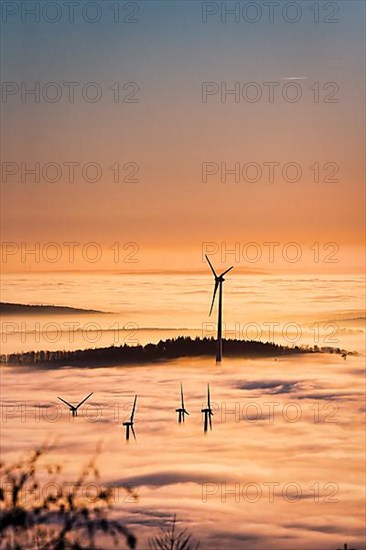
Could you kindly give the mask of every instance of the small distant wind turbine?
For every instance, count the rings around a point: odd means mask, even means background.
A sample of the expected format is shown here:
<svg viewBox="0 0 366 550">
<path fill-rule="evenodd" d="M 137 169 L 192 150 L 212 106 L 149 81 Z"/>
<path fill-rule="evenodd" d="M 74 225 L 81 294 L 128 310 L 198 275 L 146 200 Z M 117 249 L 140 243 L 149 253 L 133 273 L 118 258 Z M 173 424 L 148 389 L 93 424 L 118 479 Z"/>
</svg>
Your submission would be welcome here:
<svg viewBox="0 0 366 550">
<path fill-rule="evenodd" d="M 208 383 L 207 396 L 207 407 L 202 409 L 201 411 L 204 415 L 204 432 L 206 433 L 208 430 L 208 423 L 210 427 L 210 430 L 212 430 L 212 420 L 211 418 L 214 414 L 211 408 L 210 395 L 210 388 Z"/>
<path fill-rule="evenodd" d="M 77 416 L 77 412 L 80 406 L 88 399 L 93 395 L 93 392 L 86 397 L 86 398 L 81 401 L 78 405 L 74 406 L 69 403 L 65 400 L 60 397 L 57 398 L 60 400 L 69 407 L 70 411 L 71 412 L 73 417 L 76 416 Z"/>
<path fill-rule="evenodd" d="M 185 415 L 189 415 L 189 412 L 185 409 L 184 402 L 183 388 L 181 383 L 181 407 L 175 410 L 178 414 L 178 422 L 180 423 L 185 421 Z"/>
<path fill-rule="evenodd" d="M 136 394 L 135 396 L 133 406 L 131 414 L 130 419 L 129 421 L 123 422 L 123 426 L 127 427 L 126 428 L 126 441 L 130 440 L 129 439 L 130 433 L 130 428 L 131 430 L 134 438 L 136 441 L 136 436 L 133 425 L 134 425 L 134 417 L 136 408 L 137 396 Z"/>
<path fill-rule="evenodd" d="M 222 357 L 222 287 L 224 280 L 225 282 L 224 276 L 235 266 L 232 266 L 221 274 L 222 275 L 217 275 L 207 255 L 206 254 L 206 259 L 212 271 L 215 278 L 215 283 L 213 295 L 209 315 L 211 315 L 214 303 L 217 290 L 219 290 L 218 318 L 217 338 L 217 342 L 216 361 L 221 363 Z"/>
</svg>

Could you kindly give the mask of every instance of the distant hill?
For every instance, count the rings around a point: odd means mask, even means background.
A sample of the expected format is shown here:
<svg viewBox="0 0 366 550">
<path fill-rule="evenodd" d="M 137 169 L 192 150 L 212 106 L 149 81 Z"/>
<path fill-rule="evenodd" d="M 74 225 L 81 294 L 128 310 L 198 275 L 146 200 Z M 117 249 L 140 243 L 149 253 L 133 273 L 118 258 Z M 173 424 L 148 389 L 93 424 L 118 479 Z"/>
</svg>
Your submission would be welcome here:
<svg viewBox="0 0 366 550">
<path fill-rule="evenodd" d="M 99 313 L 104 313 L 104 312 L 96 310 L 75 308 L 66 306 L 44 305 L 38 305 L 18 304 L 14 303 L 0 302 L 0 311 L 1 315 L 24 314 L 22 315 L 39 314 L 55 315 L 58 314 L 75 314 L 90 313 L 94 314 Z"/>
</svg>

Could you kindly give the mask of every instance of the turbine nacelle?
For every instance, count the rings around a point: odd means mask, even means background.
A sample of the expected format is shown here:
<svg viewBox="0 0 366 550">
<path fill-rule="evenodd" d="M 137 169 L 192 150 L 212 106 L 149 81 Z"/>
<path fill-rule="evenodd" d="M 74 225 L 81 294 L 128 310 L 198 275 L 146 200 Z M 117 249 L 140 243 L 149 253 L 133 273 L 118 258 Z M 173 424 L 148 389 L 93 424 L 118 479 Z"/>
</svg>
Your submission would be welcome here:
<svg viewBox="0 0 366 550">
<path fill-rule="evenodd" d="M 180 412 L 184 414 L 189 415 L 189 413 L 186 409 L 180 408 L 179 408 L 175 410 L 177 411 L 175 412 Z"/>
</svg>

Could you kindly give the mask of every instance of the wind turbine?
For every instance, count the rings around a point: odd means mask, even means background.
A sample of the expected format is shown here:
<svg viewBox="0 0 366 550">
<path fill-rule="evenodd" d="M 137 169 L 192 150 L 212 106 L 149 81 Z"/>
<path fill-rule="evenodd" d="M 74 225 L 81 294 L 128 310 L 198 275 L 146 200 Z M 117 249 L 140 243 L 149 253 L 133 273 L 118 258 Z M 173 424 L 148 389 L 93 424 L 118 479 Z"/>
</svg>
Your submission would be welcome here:
<svg viewBox="0 0 366 550">
<path fill-rule="evenodd" d="M 135 440 L 136 440 L 136 436 L 133 425 L 134 425 L 134 417 L 136 408 L 137 396 L 136 394 L 135 396 L 133 406 L 131 414 L 130 419 L 129 421 L 123 422 L 123 426 L 127 427 L 126 428 L 126 441 L 128 441 L 129 440 L 130 430 L 131 429 L 133 435 Z"/>
<path fill-rule="evenodd" d="M 185 414 L 189 415 L 189 413 L 185 408 L 184 403 L 183 388 L 181 383 L 181 407 L 175 410 L 178 414 L 178 422 L 180 423 L 185 421 Z"/>
<path fill-rule="evenodd" d="M 222 358 L 222 287 L 224 280 L 225 282 L 224 276 L 235 266 L 232 266 L 221 274 L 217 275 L 207 255 L 205 255 L 207 261 L 212 271 L 215 278 L 215 283 L 213 295 L 209 315 L 211 315 L 213 308 L 217 290 L 219 290 L 218 316 L 217 341 L 216 362 L 221 362 Z"/>
<path fill-rule="evenodd" d="M 93 393 L 92 391 L 86 398 L 81 401 L 78 405 L 74 406 L 69 403 L 65 400 L 60 397 L 56 397 L 69 407 L 70 411 L 71 412 L 73 417 L 78 415 L 77 414 L 78 408 L 88 399 L 94 394 Z"/>
<path fill-rule="evenodd" d="M 214 414 L 211 408 L 210 397 L 210 388 L 208 383 L 207 398 L 207 407 L 202 409 L 201 412 L 204 413 L 204 432 L 206 433 L 208 430 L 208 423 L 210 427 L 210 430 L 212 430 L 212 420 L 211 418 Z"/>
</svg>

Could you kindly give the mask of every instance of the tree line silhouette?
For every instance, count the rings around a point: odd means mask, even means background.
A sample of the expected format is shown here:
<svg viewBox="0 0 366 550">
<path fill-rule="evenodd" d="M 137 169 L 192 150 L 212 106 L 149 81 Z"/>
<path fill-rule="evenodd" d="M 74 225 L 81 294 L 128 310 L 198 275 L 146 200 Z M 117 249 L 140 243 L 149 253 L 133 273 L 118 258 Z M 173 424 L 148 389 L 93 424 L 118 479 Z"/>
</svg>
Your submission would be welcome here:
<svg viewBox="0 0 366 550">
<path fill-rule="evenodd" d="M 72 351 L 65 350 L 51 351 L 33 351 L 22 353 L 14 353 L 0 356 L 0 362 L 10 364 L 24 364 L 28 365 L 49 363 L 56 364 L 80 365 L 92 363 L 94 365 L 144 363 L 175 359 L 187 357 L 199 357 L 216 355 L 216 338 L 194 338 L 181 336 L 173 339 L 161 340 L 156 344 L 150 343 L 143 345 L 130 346 L 126 344 L 119 346 L 113 346 L 101 348 L 80 349 Z M 311 346 L 285 346 L 270 342 L 264 342 L 252 340 L 223 339 L 223 348 L 226 357 L 254 357 L 259 356 L 266 357 L 307 353 L 321 353 L 352 354 L 339 348 Z"/>
</svg>

